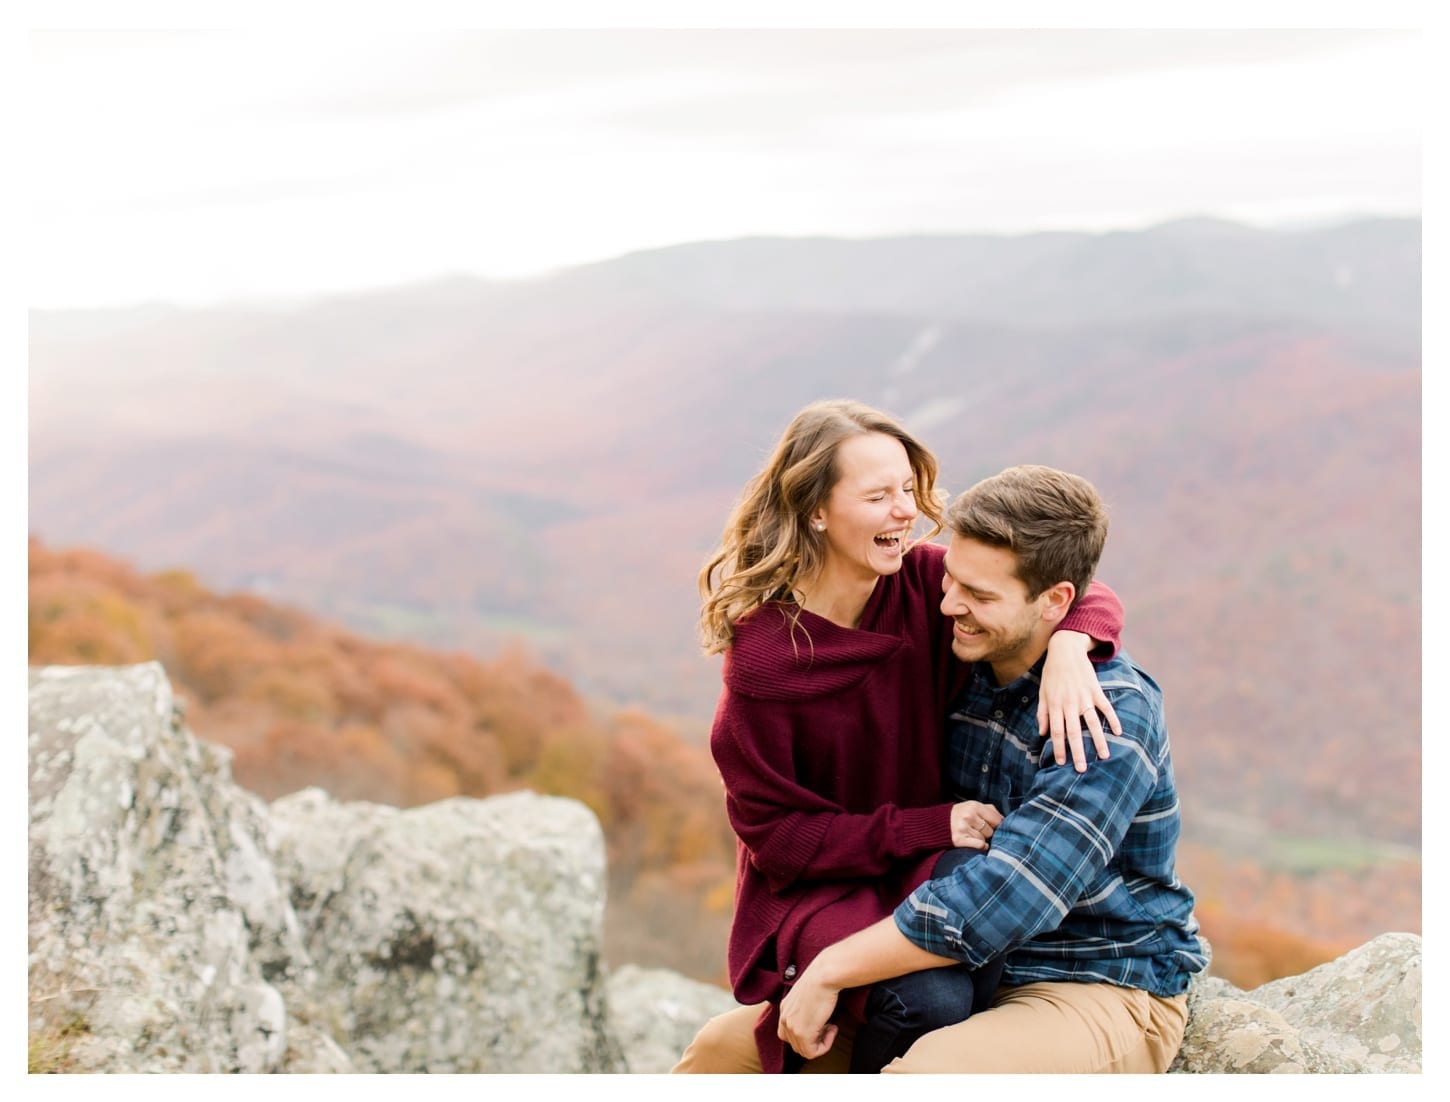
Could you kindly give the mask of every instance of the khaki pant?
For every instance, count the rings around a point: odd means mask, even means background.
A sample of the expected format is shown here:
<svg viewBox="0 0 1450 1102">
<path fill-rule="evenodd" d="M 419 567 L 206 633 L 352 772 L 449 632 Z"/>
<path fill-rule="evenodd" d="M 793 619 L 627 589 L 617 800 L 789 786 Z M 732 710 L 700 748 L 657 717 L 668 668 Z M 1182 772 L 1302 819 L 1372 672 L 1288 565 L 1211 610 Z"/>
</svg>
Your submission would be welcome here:
<svg viewBox="0 0 1450 1102">
<path fill-rule="evenodd" d="M 921 1037 L 906 1054 L 885 1067 L 882 1073 L 1070 1073 L 1121 1073 L 1154 1074 L 1165 1072 L 1180 1047 L 1187 1020 L 1187 995 L 1164 999 L 1140 990 L 1099 983 L 1044 982 L 1000 989 L 992 1009 Z M 671 1072 L 676 1073 L 761 1073 L 752 1030 L 763 1008 L 755 1005 L 730 1011 L 708 1021 Z M 844 1073 L 849 1066 L 850 1038 L 844 1027 L 830 1053 L 804 1065 L 804 1072 Z"/>
</svg>

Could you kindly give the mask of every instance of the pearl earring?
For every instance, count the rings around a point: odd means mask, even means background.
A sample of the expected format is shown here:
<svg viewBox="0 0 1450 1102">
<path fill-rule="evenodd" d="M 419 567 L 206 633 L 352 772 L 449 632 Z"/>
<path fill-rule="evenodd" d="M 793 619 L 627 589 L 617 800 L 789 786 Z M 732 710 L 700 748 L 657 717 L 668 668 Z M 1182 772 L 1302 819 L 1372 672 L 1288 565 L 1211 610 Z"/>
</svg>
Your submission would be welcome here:
<svg viewBox="0 0 1450 1102">
<path fill-rule="evenodd" d="M 814 523 L 814 529 L 818 532 L 824 532 L 826 528 L 825 522 L 818 521 Z"/>
</svg>

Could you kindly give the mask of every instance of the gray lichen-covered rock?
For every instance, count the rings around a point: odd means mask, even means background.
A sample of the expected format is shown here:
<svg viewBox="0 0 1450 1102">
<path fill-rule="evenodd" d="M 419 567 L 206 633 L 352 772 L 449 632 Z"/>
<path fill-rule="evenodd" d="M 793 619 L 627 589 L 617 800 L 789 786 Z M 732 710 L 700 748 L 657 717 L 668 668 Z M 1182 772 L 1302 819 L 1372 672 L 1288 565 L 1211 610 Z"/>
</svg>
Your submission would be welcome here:
<svg viewBox="0 0 1450 1102">
<path fill-rule="evenodd" d="M 271 810 L 279 831 L 278 863 L 290 882 L 319 969 L 309 1008 L 363 1071 L 442 1072 L 604 1072 L 616 1070 L 621 1057 L 606 1027 L 601 959 L 605 865 L 603 839 L 595 816 L 575 801 L 520 793 L 483 800 L 456 798 L 404 811 L 380 805 L 338 803 L 312 788 L 274 802 Z"/>
<path fill-rule="evenodd" d="M 29 965 L 32 1030 L 66 1030 L 77 1070 L 206 1072 L 285 1070 L 290 1050 L 283 991 L 311 981 L 311 966 L 289 898 L 270 861 L 266 805 L 230 783 L 228 753 L 192 739 L 177 720 L 170 684 L 155 663 L 121 669 L 49 668 L 31 672 L 29 698 Z"/>
<path fill-rule="evenodd" d="M 1274 1073 L 1346 1072 L 1355 1070 L 1352 1066 L 1327 1056 L 1311 1045 L 1305 1044 L 1298 1032 L 1275 1011 L 1245 999 L 1221 997 L 1200 1001 L 1190 1010 L 1190 1023 L 1172 1071 L 1192 1073 Z"/>
<path fill-rule="evenodd" d="M 666 969 L 646 969 L 627 964 L 609 975 L 607 989 L 611 1027 L 623 1051 L 624 1065 L 621 1069 L 635 1074 L 660 1074 L 669 1072 L 706 1020 L 739 1006 L 729 990 L 692 980 Z"/>
<path fill-rule="evenodd" d="M 1304 974 L 1268 982 L 1253 991 L 1253 1000 L 1280 1013 L 1306 1040 L 1357 1065 L 1356 1070 L 1375 1072 L 1420 1072 L 1422 1052 L 1422 938 L 1410 933 L 1390 933 L 1379 936 L 1334 961 L 1315 967 Z"/>
<path fill-rule="evenodd" d="M 1344 956 L 1298 976 L 1276 980 L 1245 993 L 1216 977 L 1196 979 L 1189 994 L 1189 1022 L 1182 1047 L 1170 1071 L 1185 1073 L 1347 1073 L 1420 1072 L 1422 1043 L 1421 937 L 1397 932 L 1380 936 Z"/>
</svg>

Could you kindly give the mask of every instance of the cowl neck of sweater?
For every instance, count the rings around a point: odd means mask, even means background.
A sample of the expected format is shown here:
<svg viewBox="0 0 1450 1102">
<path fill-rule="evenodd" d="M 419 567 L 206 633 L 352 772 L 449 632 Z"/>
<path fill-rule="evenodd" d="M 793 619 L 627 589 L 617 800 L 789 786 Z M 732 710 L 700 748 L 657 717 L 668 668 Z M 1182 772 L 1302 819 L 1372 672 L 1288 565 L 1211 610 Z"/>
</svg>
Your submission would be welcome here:
<svg viewBox="0 0 1450 1102">
<path fill-rule="evenodd" d="M 882 633 L 881 626 L 891 627 L 900 598 L 895 576 L 885 576 L 878 582 L 863 611 L 860 628 L 847 628 L 789 602 L 770 602 L 736 624 L 734 641 L 726 656 L 723 676 L 725 685 L 734 693 L 762 700 L 803 699 L 842 691 L 858 684 L 904 645 L 900 634 Z"/>
</svg>

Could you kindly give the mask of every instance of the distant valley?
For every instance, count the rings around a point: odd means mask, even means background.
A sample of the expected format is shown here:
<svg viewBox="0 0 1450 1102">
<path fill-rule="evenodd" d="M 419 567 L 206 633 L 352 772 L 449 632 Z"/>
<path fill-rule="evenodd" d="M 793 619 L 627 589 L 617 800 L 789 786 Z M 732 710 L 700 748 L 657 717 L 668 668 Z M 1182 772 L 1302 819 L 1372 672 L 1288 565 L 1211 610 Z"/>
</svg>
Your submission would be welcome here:
<svg viewBox="0 0 1450 1102">
<path fill-rule="evenodd" d="M 603 705 L 639 707 L 700 741 L 714 703 L 719 669 L 694 646 L 697 573 L 737 492 L 795 409 L 815 397 L 851 396 L 895 412 L 937 452 L 951 491 L 1016 461 L 1060 465 L 1092 478 L 1110 504 L 1114 527 L 1101 573 L 1128 605 L 1127 646 L 1163 683 L 1191 838 L 1252 860 L 1264 835 L 1414 854 L 1420 848 L 1421 228 L 1417 220 L 1369 221 L 1310 231 L 1266 231 L 1205 219 L 1129 233 L 891 239 L 887 241 L 747 240 L 658 249 L 519 285 L 456 280 L 281 307 L 31 315 L 29 529 L 50 545 L 99 547 L 151 571 L 184 566 L 215 589 L 251 591 L 378 635 L 489 656 L 514 639 Z"/>
</svg>

